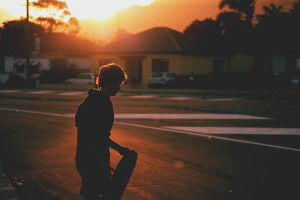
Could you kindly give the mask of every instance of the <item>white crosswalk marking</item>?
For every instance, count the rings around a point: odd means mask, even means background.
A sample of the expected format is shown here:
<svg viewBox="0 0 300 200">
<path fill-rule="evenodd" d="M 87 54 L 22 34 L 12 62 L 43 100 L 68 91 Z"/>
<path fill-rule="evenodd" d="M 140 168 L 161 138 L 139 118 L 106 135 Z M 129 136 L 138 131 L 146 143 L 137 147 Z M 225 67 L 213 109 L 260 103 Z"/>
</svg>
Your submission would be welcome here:
<svg viewBox="0 0 300 200">
<path fill-rule="evenodd" d="M 165 99 L 176 100 L 188 100 L 193 98 L 190 97 L 169 97 Z"/>
<path fill-rule="evenodd" d="M 35 91 L 31 92 L 27 92 L 30 94 L 43 94 L 54 93 L 54 91 Z"/>
<path fill-rule="evenodd" d="M 164 119 L 232 119 L 255 120 L 270 120 L 271 118 L 262 117 L 246 115 L 228 114 L 130 114 L 123 113 L 119 114 L 115 114 L 115 119 Z M 74 114 L 65 114 L 68 116 L 73 117 L 76 115 Z"/>
<path fill-rule="evenodd" d="M 117 96 L 123 96 L 126 98 L 145 99 L 158 98 L 166 100 L 176 100 L 180 101 L 196 99 L 210 101 L 229 101 L 240 100 L 237 98 L 229 98 L 211 99 L 203 99 L 195 97 L 175 96 L 166 97 L 162 97 L 158 95 L 150 95 L 152 94 L 146 95 L 131 95 L 133 96 L 128 95 L 128 96 L 123 93 L 118 93 Z M 56 91 L 52 91 L 48 90 L 42 91 L 31 91 L 13 90 L 0 90 L 0 93 L 10 93 L 23 92 L 29 94 L 45 94 L 56 93 L 59 95 L 69 96 L 76 95 L 82 95 L 88 93 L 85 91 L 60 91 L 62 92 Z"/>
<path fill-rule="evenodd" d="M 300 128 L 272 128 L 244 127 L 202 127 L 182 126 L 167 126 L 163 128 L 165 128 L 177 130 L 188 131 L 196 133 L 213 134 L 227 134 L 246 135 L 300 135 Z"/>
<path fill-rule="evenodd" d="M 126 97 L 133 98 L 155 98 L 158 96 L 152 95 L 138 95 L 136 96 L 128 96 Z"/>
<path fill-rule="evenodd" d="M 187 130 L 184 129 L 184 127 L 172 126 L 163 127 L 159 127 L 143 125 L 124 122 L 118 122 L 115 124 L 122 125 L 136 127 L 155 130 L 170 132 L 188 135 L 200 137 L 213 137 L 216 139 L 233 142 L 248 144 L 278 149 L 285 150 L 300 152 L 300 149 L 295 148 L 269 144 L 244 140 L 225 137 L 213 135 L 210 135 L 206 133 L 200 132 L 195 132 L 195 127 L 191 127 Z M 59 117 L 74 118 L 74 114 L 65 114 L 51 113 L 35 111 L 25 110 L 20 110 L 9 108 L 1 108 L 0 106 L 0 110 L 17 112 L 18 113 L 28 113 L 35 114 L 52 116 Z M 287 134 L 285 131 L 285 135 L 292 134 L 296 134 L 300 131 L 298 130 L 288 129 L 289 131 Z M 201 127 L 204 128 L 211 128 L 216 129 L 216 127 Z M 284 131 L 288 130 L 286 129 L 280 129 L 278 130 Z M 271 128 L 263 128 L 268 130 L 273 129 Z M 223 127 L 218 127 L 221 128 L 225 128 Z"/>
<path fill-rule="evenodd" d="M 238 114 L 208 114 L 204 113 L 198 114 L 130 114 L 132 113 L 128 114 L 121 113 L 123 114 L 115 114 L 115 118 L 118 119 L 251 119 L 266 120 L 271 118 L 254 116 Z"/>
<path fill-rule="evenodd" d="M 221 98 L 219 99 L 205 99 L 208 101 L 233 101 L 238 100 L 240 99 L 228 98 Z"/>
<path fill-rule="evenodd" d="M 0 93 L 11 93 L 20 92 L 22 90 L 1 90 Z"/>
<path fill-rule="evenodd" d="M 59 95 L 71 96 L 72 95 L 79 95 L 86 94 L 86 92 L 66 92 L 62 93 L 59 93 Z"/>
</svg>

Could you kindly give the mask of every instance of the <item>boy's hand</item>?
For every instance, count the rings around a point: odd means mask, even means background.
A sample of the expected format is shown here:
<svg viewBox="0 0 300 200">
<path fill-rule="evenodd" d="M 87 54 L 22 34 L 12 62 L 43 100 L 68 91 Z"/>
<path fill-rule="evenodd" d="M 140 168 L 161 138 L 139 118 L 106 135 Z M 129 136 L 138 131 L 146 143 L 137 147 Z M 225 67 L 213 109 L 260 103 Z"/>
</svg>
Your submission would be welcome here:
<svg viewBox="0 0 300 200">
<path fill-rule="evenodd" d="M 132 150 L 128 149 L 130 148 L 122 147 L 119 152 L 121 154 L 119 155 L 124 155 L 130 152 Z"/>
</svg>

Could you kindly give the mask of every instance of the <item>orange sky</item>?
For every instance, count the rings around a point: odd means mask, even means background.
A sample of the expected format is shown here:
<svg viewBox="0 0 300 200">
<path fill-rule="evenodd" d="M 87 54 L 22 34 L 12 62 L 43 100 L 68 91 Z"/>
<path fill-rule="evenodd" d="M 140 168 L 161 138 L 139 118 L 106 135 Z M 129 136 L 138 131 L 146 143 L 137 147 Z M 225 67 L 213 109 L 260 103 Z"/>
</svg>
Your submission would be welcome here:
<svg viewBox="0 0 300 200">
<path fill-rule="evenodd" d="M 146 0 L 150 2 L 153 1 L 149 6 L 138 6 L 140 5 L 133 6 L 120 10 L 119 19 L 120 27 L 125 29 L 131 33 L 135 33 L 157 26 L 166 26 L 182 32 L 193 20 L 197 19 L 201 20 L 205 18 L 215 18 L 219 11 L 218 6 L 219 0 Z M 81 34 L 95 40 L 108 40 L 112 37 L 118 26 L 117 20 L 117 16 L 116 14 L 105 20 L 93 19 L 80 19 L 81 30 Z M 285 10 L 289 10 L 293 1 L 294 2 L 297 0 L 257 0 L 256 7 L 256 14 L 262 12 L 260 8 L 264 5 L 267 5 L 273 2 L 276 5 L 284 4 Z M 13 15 L 14 9 L 10 9 L 6 6 L 8 1 L 11 3 L 15 2 L 27 2 L 24 0 L 0 0 L 0 23 L 2 23 L 6 16 Z M 101 0 L 89 0 L 89 5 L 82 5 L 83 11 L 88 13 L 94 11 L 96 14 L 99 9 L 99 15 L 103 12 L 100 8 L 99 2 L 108 2 Z M 126 0 L 132 2 L 137 0 Z M 6 18 L 11 20 L 11 16 Z M 79 1 L 83 3 L 88 1 Z M 72 2 L 76 0 L 68 0 Z M 21 9 L 25 9 L 24 5 Z M 14 10 L 18 10 L 16 6 Z M 4 13 L 5 10 L 9 13 Z"/>
<path fill-rule="evenodd" d="M 174 29 L 179 31 L 183 31 L 192 21 L 196 19 L 215 18 L 219 10 L 218 6 L 219 0 L 156 0 L 149 6 L 144 7 L 136 6 L 124 9 L 120 11 L 120 24 L 121 28 L 125 28 L 128 32 L 135 33 L 156 26 L 166 26 Z M 112 32 L 116 31 L 117 23 L 117 17 L 113 16 L 108 22 L 93 22 L 91 27 L 94 27 L 90 29 L 86 28 L 91 25 L 87 23 L 81 25 L 83 30 L 90 30 L 90 36 L 94 37 L 95 36 L 99 35 L 103 38 L 109 38 Z M 272 2 L 276 5 L 285 4 L 285 9 L 288 10 L 290 9 L 291 5 L 294 0 L 258 0 L 256 5 L 257 13 L 262 12 L 261 7 Z"/>
</svg>

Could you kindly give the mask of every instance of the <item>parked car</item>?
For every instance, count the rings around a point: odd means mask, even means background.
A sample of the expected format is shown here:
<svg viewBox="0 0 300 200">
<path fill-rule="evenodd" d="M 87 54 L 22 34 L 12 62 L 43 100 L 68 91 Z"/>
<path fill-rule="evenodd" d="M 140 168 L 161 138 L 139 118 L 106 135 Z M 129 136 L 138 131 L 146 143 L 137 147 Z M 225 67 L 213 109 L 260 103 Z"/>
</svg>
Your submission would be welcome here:
<svg viewBox="0 0 300 200">
<path fill-rule="evenodd" d="M 299 86 L 300 82 L 300 80 L 299 82 L 300 77 L 296 75 L 295 75 L 291 77 L 291 81 L 292 85 L 294 85 Z"/>
<path fill-rule="evenodd" d="M 65 83 L 74 84 L 95 84 L 96 77 L 95 74 L 91 73 L 82 73 L 80 74 L 74 78 L 67 79 L 66 78 Z"/>
<path fill-rule="evenodd" d="M 7 73 L 5 74 L 0 74 L 0 84 L 1 84 L 5 85 L 9 79 L 9 74 Z"/>
<path fill-rule="evenodd" d="M 153 88 L 164 87 L 162 88 L 168 87 L 170 83 L 178 77 L 178 74 L 174 73 L 164 72 L 160 72 L 162 73 L 154 73 L 149 77 L 148 82 L 148 86 L 149 88 Z"/>
</svg>

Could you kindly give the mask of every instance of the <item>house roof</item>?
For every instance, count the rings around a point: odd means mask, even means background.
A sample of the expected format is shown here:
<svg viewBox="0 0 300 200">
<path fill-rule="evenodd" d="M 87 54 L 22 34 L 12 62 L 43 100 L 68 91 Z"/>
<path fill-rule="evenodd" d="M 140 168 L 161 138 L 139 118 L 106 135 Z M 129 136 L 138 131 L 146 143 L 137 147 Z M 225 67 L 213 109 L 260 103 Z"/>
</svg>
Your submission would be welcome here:
<svg viewBox="0 0 300 200">
<path fill-rule="evenodd" d="M 88 54 L 90 49 L 96 48 L 97 45 L 92 42 L 88 40 L 65 34 L 66 33 L 46 33 L 40 36 L 41 40 L 40 45 L 41 43 L 41 53 L 44 54 L 51 54 L 70 55 L 84 55 Z"/>
<path fill-rule="evenodd" d="M 193 37 L 184 34 L 175 30 L 165 27 L 157 27 L 141 32 L 137 34 L 126 37 L 126 38 L 115 41 L 99 47 L 99 48 L 94 51 L 96 53 L 198 53 L 203 52 L 203 46 L 199 40 Z"/>
</svg>

